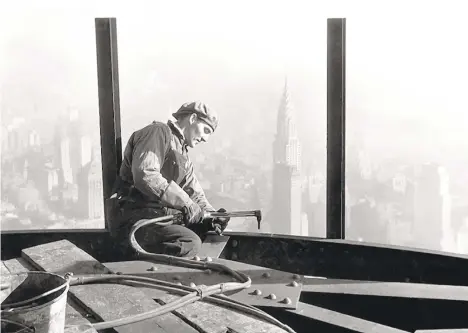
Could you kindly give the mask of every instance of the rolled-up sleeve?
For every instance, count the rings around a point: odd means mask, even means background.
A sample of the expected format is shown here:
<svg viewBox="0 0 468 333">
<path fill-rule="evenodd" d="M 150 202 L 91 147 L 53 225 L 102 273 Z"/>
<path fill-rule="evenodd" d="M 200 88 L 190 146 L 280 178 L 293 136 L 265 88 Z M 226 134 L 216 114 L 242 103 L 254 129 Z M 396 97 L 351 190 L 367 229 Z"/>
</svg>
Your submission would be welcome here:
<svg viewBox="0 0 468 333">
<path fill-rule="evenodd" d="M 207 211 L 215 211 L 215 210 L 208 201 L 204 192 L 194 172 L 193 164 L 190 160 L 186 181 L 186 185 L 184 186 L 184 190 L 191 189 L 194 191 L 187 191 L 189 194 L 191 199 L 196 203 L 203 209 Z"/>
<path fill-rule="evenodd" d="M 163 194 L 168 186 L 168 182 L 162 175 L 160 171 L 168 150 L 170 146 L 171 134 L 169 129 L 162 126 L 154 125 L 150 125 L 135 133 L 132 157 L 132 161 L 131 168 L 133 177 L 134 185 L 139 191 L 151 200 L 158 200 Z"/>
</svg>

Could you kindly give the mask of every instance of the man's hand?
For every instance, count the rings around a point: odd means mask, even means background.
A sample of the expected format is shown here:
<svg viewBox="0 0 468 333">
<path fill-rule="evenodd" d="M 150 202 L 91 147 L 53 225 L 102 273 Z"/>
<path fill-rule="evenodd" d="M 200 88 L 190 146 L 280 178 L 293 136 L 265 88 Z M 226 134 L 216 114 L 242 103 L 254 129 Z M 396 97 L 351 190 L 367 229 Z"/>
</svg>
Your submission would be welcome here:
<svg viewBox="0 0 468 333">
<path fill-rule="evenodd" d="M 204 213 L 202 209 L 201 209 L 199 205 L 193 202 L 189 205 L 185 206 L 182 211 L 182 212 L 184 216 L 184 223 L 187 225 L 202 223 L 203 221 Z"/>
<path fill-rule="evenodd" d="M 230 220 L 230 218 L 229 217 L 225 218 L 218 218 L 220 217 L 213 219 L 212 223 L 213 227 L 213 229 L 218 235 L 222 235 L 223 232 L 226 228 Z M 223 208 L 221 208 L 217 211 L 220 212 L 225 212 L 227 211 Z"/>
</svg>

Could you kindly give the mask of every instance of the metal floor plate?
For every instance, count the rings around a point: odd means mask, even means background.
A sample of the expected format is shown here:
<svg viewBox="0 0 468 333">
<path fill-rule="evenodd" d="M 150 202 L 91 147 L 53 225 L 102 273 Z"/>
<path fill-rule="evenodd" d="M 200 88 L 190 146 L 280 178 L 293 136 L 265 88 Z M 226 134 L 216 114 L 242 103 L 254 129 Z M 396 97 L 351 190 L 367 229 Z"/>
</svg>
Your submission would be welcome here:
<svg viewBox="0 0 468 333">
<path fill-rule="evenodd" d="M 221 263 L 226 265 L 249 276 L 252 281 L 250 288 L 233 293 L 226 293 L 226 295 L 234 299 L 243 303 L 255 306 L 295 309 L 299 300 L 302 288 L 303 277 L 302 276 L 276 270 L 215 258 L 213 262 Z M 104 265 L 113 272 L 118 273 L 145 276 L 176 283 L 178 282 L 188 286 L 192 283 L 196 285 L 212 285 L 224 282 L 232 282 L 236 280 L 227 274 L 208 270 L 203 270 L 193 269 L 154 263 L 147 261 L 128 261 L 124 262 L 105 263 Z"/>
</svg>

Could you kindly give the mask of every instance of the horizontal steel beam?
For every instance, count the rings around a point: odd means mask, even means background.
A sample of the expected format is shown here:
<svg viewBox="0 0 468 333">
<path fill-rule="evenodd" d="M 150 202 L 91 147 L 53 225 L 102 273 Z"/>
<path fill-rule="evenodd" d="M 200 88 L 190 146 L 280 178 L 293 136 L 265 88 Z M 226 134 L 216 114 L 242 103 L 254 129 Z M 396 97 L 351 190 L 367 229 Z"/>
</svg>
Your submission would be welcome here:
<svg viewBox="0 0 468 333">
<path fill-rule="evenodd" d="M 405 331 L 370 321 L 344 314 L 331 310 L 301 302 L 299 302 L 296 310 L 284 310 L 292 314 L 322 322 L 354 331 L 364 333 L 373 333 L 377 332 L 382 333 L 409 333 Z"/>
<path fill-rule="evenodd" d="M 384 297 L 417 298 L 418 299 L 433 299 L 459 301 L 463 301 L 468 302 L 468 287 L 461 286 L 437 285 L 410 283 L 381 282 L 340 280 L 330 279 L 311 279 L 306 278 L 304 281 L 303 292 L 357 295 Z"/>
<path fill-rule="evenodd" d="M 230 237 L 228 244 L 223 252 L 221 257 L 254 265 L 310 276 L 318 276 L 330 278 L 369 281 L 404 282 L 468 286 L 468 256 L 434 251 L 418 250 L 410 248 L 361 243 L 341 240 L 319 239 L 308 237 L 296 237 L 283 235 L 227 233 Z"/>
</svg>

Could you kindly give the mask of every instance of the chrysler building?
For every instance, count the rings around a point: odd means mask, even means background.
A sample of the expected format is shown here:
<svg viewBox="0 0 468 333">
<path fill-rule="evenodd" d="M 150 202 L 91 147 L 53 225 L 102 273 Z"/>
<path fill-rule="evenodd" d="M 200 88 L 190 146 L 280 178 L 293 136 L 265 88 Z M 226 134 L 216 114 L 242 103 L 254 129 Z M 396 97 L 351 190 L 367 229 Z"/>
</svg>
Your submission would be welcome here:
<svg viewBox="0 0 468 333">
<path fill-rule="evenodd" d="M 277 122 L 277 130 L 273 145 L 273 188 L 272 233 L 295 235 L 301 235 L 308 232 L 303 228 L 302 213 L 302 183 L 300 174 L 301 170 L 301 146 L 298 138 L 295 118 L 291 101 L 287 79 L 286 78 L 283 94 L 278 111 Z"/>
<path fill-rule="evenodd" d="M 289 165 L 295 173 L 300 173 L 301 165 L 301 146 L 297 134 L 296 122 L 293 111 L 287 79 L 286 78 L 282 99 L 279 108 L 277 118 L 277 130 L 273 148 L 274 163 L 277 163 Z"/>
</svg>

